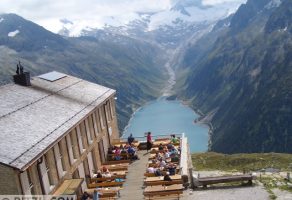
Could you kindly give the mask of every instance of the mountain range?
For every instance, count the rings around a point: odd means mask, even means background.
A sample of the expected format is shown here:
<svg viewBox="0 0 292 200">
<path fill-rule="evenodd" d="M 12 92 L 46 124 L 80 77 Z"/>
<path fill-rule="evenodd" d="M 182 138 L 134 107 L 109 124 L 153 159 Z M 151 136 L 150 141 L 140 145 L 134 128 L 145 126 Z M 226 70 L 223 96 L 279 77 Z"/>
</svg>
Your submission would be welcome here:
<svg viewBox="0 0 292 200">
<path fill-rule="evenodd" d="M 132 113 L 139 107 L 148 101 L 159 97 L 167 84 L 169 69 L 174 70 L 176 83 L 172 95 L 186 101 L 194 109 L 202 114 L 201 122 L 210 124 L 212 130 L 209 150 L 226 153 L 247 152 L 292 152 L 292 112 L 291 108 L 292 96 L 292 46 L 291 27 L 292 5 L 290 0 L 249 0 L 238 8 L 239 1 L 224 2 L 215 6 L 207 5 L 200 0 L 175 0 L 169 9 L 155 12 L 133 13 L 134 18 L 125 24 L 120 24 L 117 18 L 111 17 L 101 29 L 93 24 L 88 25 L 67 19 L 59 20 L 63 27 L 58 33 L 53 33 L 34 23 L 14 14 L 0 15 L 0 81 L 4 84 L 10 81 L 15 71 L 15 66 L 19 59 L 28 71 L 35 75 L 54 70 L 66 73 L 116 89 L 118 93 L 117 107 L 120 130 L 125 127 Z"/>
<path fill-rule="evenodd" d="M 190 74 L 184 83 L 185 90 L 180 90 L 180 94 L 191 102 L 194 108 L 198 108 L 207 115 L 203 118 L 212 123 L 213 131 L 211 138 L 210 150 L 220 152 L 230 153 L 245 152 L 292 152 L 292 80 L 292 2 L 288 0 L 279 1 L 263 0 L 250 0 L 245 4 L 241 5 L 237 12 L 224 22 L 221 21 L 213 31 L 203 37 L 198 42 L 188 49 L 185 55 L 183 64 Z"/>
<path fill-rule="evenodd" d="M 150 44 L 127 37 L 121 36 L 117 37 L 108 35 L 106 40 L 92 37 L 86 37 L 70 38 L 61 36 L 48 31 L 42 27 L 19 16 L 14 14 L 5 14 L 0 16 L 0 79 L 2 84 L 9 83 L 12 79 L 12 75 L 15 74 L 16 64 L 20 60 L 25 67 L 25 70 L 30 71 L 32 76 L 55 70 L 72 75 L 100 84 L 116 89 L 118 99 L 117 103 L 119 118 L 118 118 L 121 131 L 125 127 L 133 111 L 148 101 L 155 98 L 160 95 L 160 91 L 164 84 L 163 80 L 167 78 L 160 63 L 163 62 L 163 58 L 156 56 L 161 54 L 159 48 Z"/>
</svg>

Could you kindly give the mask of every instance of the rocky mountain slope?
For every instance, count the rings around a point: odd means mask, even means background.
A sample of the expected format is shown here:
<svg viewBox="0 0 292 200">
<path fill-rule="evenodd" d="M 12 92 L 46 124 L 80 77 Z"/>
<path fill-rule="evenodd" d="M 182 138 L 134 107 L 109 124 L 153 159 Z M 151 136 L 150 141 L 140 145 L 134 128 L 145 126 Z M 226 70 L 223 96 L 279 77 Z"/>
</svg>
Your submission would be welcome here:
<svg viewBox="0 0 292 200">
<path fill-rule="evenodd" d="M 163 82 L 166 77 L 161 66 L 162 58 L 156 56 L 161 54 L 159 48 L 148 43 L 123 36 L 115 37 L 107 36 L 107 41 L 97 37 L 95 38 L 90 37 L 68 38 L 50 32 L 41 27 L 14 14 L 0 15 L 0 79 L 3 84 L 11 81 L 16 68 L 16 63 L 20 60 L 25 67 L 25 70 L 30 71 L 32 76 L 54 70 L 66 73 L 116 89 L 118 98 L 117 102 L 119 118 L 119 124 L 121 129 L 126 125 L 132 112 L 138 107 L 144 103 L 159 96 L 160 90 L 163 86 Z"/>
<path fill-rule="evenodd" d="M 221 26 L 220 33 L 216 35 L 216 39 L 202 46 L 204 40 L 208 39 L 208 35 L 204 36 L 201 41 L 191 47 L 184 58 L 184 66 L 191 72 L 184 85 L 185 89 L 179 93 L 186 99 L 191 99 L 191 104 L 210 116 L 214 129 L 211 140 L 212 140 L 211 150 L 219 152 L 231 153 L 242 152 L 292 152 L 292 123 L 292 77 L 292 2 L 288 0 L 279 1 L 275 0 L 249 0 L 246 4 L 242 5 L 239 9 L 225 26 Z M 195 54 L 203 48 L 204 53 L 200 55 Z M 219 29 L 213 31 L 209 35 L 213 33 Z"/>
</svg>

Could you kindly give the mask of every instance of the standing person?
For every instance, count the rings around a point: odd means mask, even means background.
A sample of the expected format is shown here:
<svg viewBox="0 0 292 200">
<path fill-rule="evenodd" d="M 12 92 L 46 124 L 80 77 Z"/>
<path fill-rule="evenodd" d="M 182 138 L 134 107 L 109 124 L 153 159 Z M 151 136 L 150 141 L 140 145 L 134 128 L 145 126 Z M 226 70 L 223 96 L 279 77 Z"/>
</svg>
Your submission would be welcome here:
<svg viewBox="0 0 292 200">
<path fill-rule="evenodd" d="M 148 132 L 147 135 L 147 153 L 148 151 L 149 150 L 152 148 L 152 141 L 151 132 Z"/>
<path fill-rule="evenodd" d="M 132 132 L 128 138 L 128 142 L 131 147 L 132 142 L 133 144 L 134 139 L 132 135 Z"/>
</svg>

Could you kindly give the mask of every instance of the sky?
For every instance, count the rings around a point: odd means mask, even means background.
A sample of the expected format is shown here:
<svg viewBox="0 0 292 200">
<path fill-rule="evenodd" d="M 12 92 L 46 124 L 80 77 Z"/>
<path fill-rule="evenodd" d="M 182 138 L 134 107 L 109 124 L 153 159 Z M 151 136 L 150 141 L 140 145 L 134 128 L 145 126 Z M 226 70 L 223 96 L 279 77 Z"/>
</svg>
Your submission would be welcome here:
<svg viewBox="0 0 292 200">
<path fill-rule="evenodd" d="M 119 21 L 119 23 L 124 24 L 134 18 L 137 12 L 154 12 L 166 10 L 171 8 L 173 4 L 177 2 L 178 0 L 0 0 L 0 13 L 15 13 L 42 26 L 49 30 L 55 32 L 61 29 L 62 25 L 59 19 L 67 19 L 71 21 L 77 21 L 82 26 L 93 23 L 99 25 L 102 27 L 106 21 Z M 242 2 L 245 0 L 202 0 L 203 5 L 215 5 L 224 2 Z M 199 0 L 180 0 L 189 2 Z"/>
</svg>

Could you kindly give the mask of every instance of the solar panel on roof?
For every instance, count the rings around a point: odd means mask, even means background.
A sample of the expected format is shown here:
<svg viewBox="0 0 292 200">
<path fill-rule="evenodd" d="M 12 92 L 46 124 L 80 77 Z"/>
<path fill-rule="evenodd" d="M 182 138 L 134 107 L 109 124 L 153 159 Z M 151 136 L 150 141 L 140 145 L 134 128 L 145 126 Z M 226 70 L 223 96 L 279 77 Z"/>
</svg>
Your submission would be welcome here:
<svg viewBox="0 0 292 200">
<path fill-rule="evenodd" d="M 52 72 L 51 72 L 38 76 L 40 78 L 53 82 L 62 78 L 66 77 L 66 76 L 65 74 L 54 71 Z"/>
</svg>

